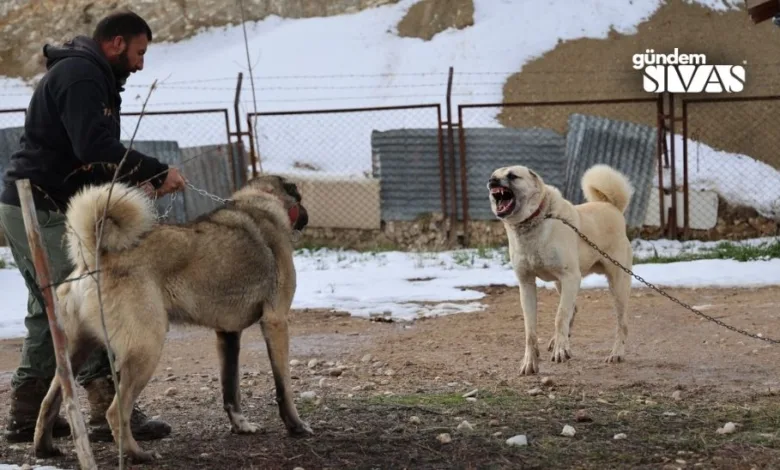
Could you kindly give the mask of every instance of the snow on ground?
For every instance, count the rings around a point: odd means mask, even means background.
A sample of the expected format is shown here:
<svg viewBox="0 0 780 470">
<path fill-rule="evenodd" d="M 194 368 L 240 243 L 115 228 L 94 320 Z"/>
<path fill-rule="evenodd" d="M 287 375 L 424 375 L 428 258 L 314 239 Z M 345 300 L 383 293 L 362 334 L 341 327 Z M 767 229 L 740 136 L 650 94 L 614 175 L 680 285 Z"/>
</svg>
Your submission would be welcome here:
<svg viewBox="0 0 780 470">
<path fill-rule="evenodd" d="M 780 221 L 780 172 L 768 164 L 753 159 L 746 155 L 734 154 L 717 150 L 704 144 L 688 139 L 688 159 L 689 187 L 691 191 L 709 190 L 717 192 L 729 203 L 736 206 L 753 207 L 761 216 Z M 677 185 L 681 185 L 683 180 L 683 137 L 675 134 L 675 176 Z M 671 188 L 671 171 L 664 171 L 664 188 Z M 667 143 L 671 147 L 671 141 L 667 136 Z M 658 181 L 656 173 L 653 181 Z"/>
<path fill-rule="evenodd" d="M 388 315 L 400 320 L 477 311 L 486 307 L 480 301 L 485 295 L 465 287 L 484 286 L 493 284 L 517 286 L 505 249 L 491 250 L 470 249 L 438 253 L 364 252 L 325 250 L 301 250 L 296 253 L 295 262 L 299 280 L 293 308 L 336 309 L 361 317 Z M 730 260 L 702 260 L 669 264 L 638 264 L 634 270 L 637 274 L 653 284 L 671 287 L 741 287 L 775 285 L 780 284 L 780 258 L 763 261 L 741 262 Z M 23 335 L 27 296 L 23 280 L 15 269 L 0 269 L 0 289 L 4 294 L 0 302 L 0 338 Z M 637 258 L 646 259 L 655 256 L 674 256 L 701 253 L 714 247 L 716 243 L 637 240 L 634 245 Z M 582 289 L 605 288 L 608 284 L 603 276 L 591 275 L 582 280 Z M 778 241 L 774 239 L 757 239 L 741 242 L 752 245 Z M 540 288 L 553 288 L 552 283 L 538 282 Z M 634 280 L 634 288 L 646 287 Z"/>
</svg>

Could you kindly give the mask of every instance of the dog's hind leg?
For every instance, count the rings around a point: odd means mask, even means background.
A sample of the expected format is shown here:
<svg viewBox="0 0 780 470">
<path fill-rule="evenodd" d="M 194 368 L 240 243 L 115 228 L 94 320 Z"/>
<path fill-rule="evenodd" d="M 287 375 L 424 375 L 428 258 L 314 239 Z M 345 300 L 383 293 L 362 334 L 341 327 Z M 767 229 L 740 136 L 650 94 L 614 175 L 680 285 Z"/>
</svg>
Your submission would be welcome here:
<svg viewBox="0 0 780 470">
<path fill-rule="evenodd" d="M 536 290 L 535 277 L 531 276 L 525 278 L 520 278 L 519 282 L 520 286 L 520 294 L 521 306 L 523 311 L 525 334 L 525 351 L 520 373 L 523 375 L 531 375 L 539 372 L 539 368 L 538 363 L 539 353 L 537 331 L 537 294 Z"/>
<path fill-rule="evenodd" d="M 155 459 L 155 454 L 142 450 L 133 436 L 130 425 L 130 420 L 134 403 L 151 378 L 156 368 L 162 353 L 165 329 L 161 333 L 156 331 L 152 325 L 145 331 L 136 327 L 128 328 L 133 342 L 128 344 L 122 344 L 118 341 L 111 345 L 116 353 L 116 361 L 120 376 L 116 394 L 106 413 L 106 418 L 111 428 L 115 443 L 119 443 L 119 431 L 121 426 L 123 433 L 123 450 L 131 461 L 139 463 L 149 462 Z M 120 421 L 119 409 L 121 405 L 123 420 Z M 142 330 L 144 336 L 138 336 Z M 121 392 L 121 403 L 118 399 Z"/>
<path fill-rule="evenodd" d="M 559 304 L 555 319 L 555 330 L 553 338 L 553 349 L 551 357 L 551 361 L 556 362 L 564 362 L 572 357 L 571 354 L 569 340 L 570 327 L 574 313 L 575 301 L 580 288 L 581 278 L 579 272 L 567 272 L 561 280 L 561 291 Z"/>
<path fill-rule="evenodd" d="M 56 374 L 41 405 L 36 425 L 33 444 L 35 457 L 42 458 L 61 456 L 62 452 L 53 445 L 53 426 L 61 408 L 63 396 L 62 391 L 62 385 Z M 76 375 L 94 348 L 94 343 L 87 341 L 70 341 L 69 348 L 73 352 L 70 359 L 72 372 Z"/>
<path fill-rule="evenodd" d="M 628 331 L 626 311 L 630 293 L 631 285 L 631 279 L 628 274 L 616 267 L 612 267 L 607 272 L 607 276 L 610 290 L 613 297 L 616 319 L 616 333 L 615 342 L 611 354 L 607 357 L 606 362 L 613 363 L 623 361 L 625 354 L 625 345 L 627 338 Z"/>
<path fill-rule="evenodd" d="M 217 341 L 220 364 L 220 375 L 224 409 L 227 413 L 231 424 L 231 432 L 239 434 L 249 434 L 257 432 L 258 426 L 247 421 L 241 411 L 240 401 L 239 374 L 240 332 L 227 332 L 217 331 Z"/>
<path fill-rule="evenodd" d="M 571 334 L 575 317 L 578 312 L 578 308 L 575 301 L 574 307 L 569 324 L 569 332 L 568 337 L 571 338 Z M 554 346 L 555 340 L 555 334 L 550 339 L 548 346 L 548 351 L 552 351 Z M 561 285 L 560 281 L 555 281 L 555 287 L 556 291 L 560 296 L 561 292 Z"/>
<path fill-rule="evenodd" d="M 290 435 L 308 435 L 313 433 L 309 425 L 300 419 L 292 397 L 292 390 L 289 366 L 289 338 L 287 318 L 287 310 L 280 311 L 265 305 L 260 321 L 268 352 L 275 384 L 276 398 L 281 417 Z"/>
</svg>

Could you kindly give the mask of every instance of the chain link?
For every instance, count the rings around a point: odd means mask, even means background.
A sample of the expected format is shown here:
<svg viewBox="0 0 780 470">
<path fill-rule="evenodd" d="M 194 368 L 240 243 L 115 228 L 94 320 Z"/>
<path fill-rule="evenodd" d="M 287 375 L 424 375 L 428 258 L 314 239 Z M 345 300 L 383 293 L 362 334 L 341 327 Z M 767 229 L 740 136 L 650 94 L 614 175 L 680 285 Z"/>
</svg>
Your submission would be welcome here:
<svg viewBox="0 0 780 470">
<path fill-rule="evenodd" d="M 189 182 L 187 180 L 186 184 L 189 188 L 208 198 L 212 199 L 212 200 L 221 204 L 228 204 L 234 201 L 228 198 L 222 198 L 205 190 L 198 188 Z"/>
<path fill-rule="evenodd" d="M 661 289 L 634 273 L 629 269 L 625 267 L 602 250 L 578 229 L 571 223 L 567 220 L 550 214 L 547 214 L 544 218 L 558 220 L 568 226 L 591 247 L 622 270 L 636 279 L 670 300 L 698 315 L 725 328 L 740 334 L 759 340 L 775 344 L 780 344 L 780 340 L 765 337 L 734 327 L 704 313 L 670 295 Z"/>
</svg>

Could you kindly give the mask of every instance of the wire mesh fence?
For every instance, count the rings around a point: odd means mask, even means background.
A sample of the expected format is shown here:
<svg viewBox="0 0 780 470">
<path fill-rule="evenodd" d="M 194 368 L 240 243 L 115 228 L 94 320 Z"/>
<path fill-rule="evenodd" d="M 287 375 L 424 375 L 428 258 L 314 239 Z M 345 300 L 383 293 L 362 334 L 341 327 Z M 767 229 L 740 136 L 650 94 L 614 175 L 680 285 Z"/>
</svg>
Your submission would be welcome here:
<svg viewBox="0 0 780 470">
<path fill-rule="evenodd" d="M 780 220 L 780 134 L 776 130 L 776 123 L 780 117 L 780 97 L 771 97 L 683 100 L 684 133 L 675 136 L 677 162 L 676 167 L 677 181 L 682 182 L 685 171 L 683 155 L 687 155 L 687 177 L 688 189 L 687 226 L 694 230 L 714 230 L 730 238 L 741 238 L 741 234 L 747 236 L 776 234 Z M 680 210 L 685 218 L 685 206 Z"/>
<path fill-rule="evenodd" d="M 223 198 L 230 197 L 231 193 L 245 182 L 248 170 L 245 157 L 236 145 L 230 143 L 228 113 L 226 109 L 210 109 L 206 110 L 166 111 L 147 112 L 142 116 L 138 113 L 123 113 L 121 121 L 123 144 L 128 145 L 135 132 L 134 148 L 180 169 L 185 177 L 195 186 Z M 190 220 L 216 207 L 215 201 L 187 188 L 182 197 L 169 195 L 165 196 L 158 201 L 158 210 L 170 212 L 169 220 L 179 222 Z"/>
<path fill-rule="evenodd" d="M 461 127 L 459 134 L 459 165 L 465 190 L 458 193 L 459 209 L 466 221 L 495 220 L 490 208 L 486 184 L 492 172 L 501 166 L 524 165 L 538 173 L 546 183 L 558 188 L 565 198 L 576 204 L 585 201 L 579 182 L 585 170 L 598 163 L 606 163 L 624 173 L 634 186 L 635 192 L 626 214 L 628 225 L 632 227 L 659 226 L 659 199 L 658 154 L 659 148 L 657 98 L 642 99 L 461 105 L 458 110 Z"/>
<path fill-rule="evenodd" d="M 441 178 L 444 163 L 440 125 L 441 110 L 438 104 L 427 105 L 311 111 L 281 112 L 249 114 L 249 120 L 256 138 L 254 143 L 262 172 L 284 175 L 297 183 L 309 211 L 310 227 L 360 229 L 380 229 L 382 221 L 411 220 L 424 214 L 443 212 L 444 184 Z"/>
</svg>

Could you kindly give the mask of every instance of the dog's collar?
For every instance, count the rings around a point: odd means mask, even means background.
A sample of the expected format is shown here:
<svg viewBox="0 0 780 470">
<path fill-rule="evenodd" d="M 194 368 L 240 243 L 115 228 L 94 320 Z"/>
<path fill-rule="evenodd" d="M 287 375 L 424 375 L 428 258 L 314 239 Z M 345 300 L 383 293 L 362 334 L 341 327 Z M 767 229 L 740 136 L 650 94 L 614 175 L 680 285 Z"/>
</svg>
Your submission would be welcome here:
<svg viewBox="0 0 780 470">
<path fill-rule="evenodd" d="M 516 225 L 524 225 L 531 221 L 542 213 L 543 210 L 545 205 L 546 197 L 544 197 L 540 203 L 538 207 L 535 212 L 533 212 L 530 216 L 523 220 L 517 223 Z"/>
<path fill-rule="evenodd" d="M 287 211 L 288 218 L 292 226 L 294 227 L 300 215 L 300 208 L 298 203 L 293 204 Z M 272 191 L 265 190 L 266 193 L 275 197 L 281 204 L 283 208 L 285 205 L 285 201 L 281 197 L 277 195 Z"/>
</svg>

